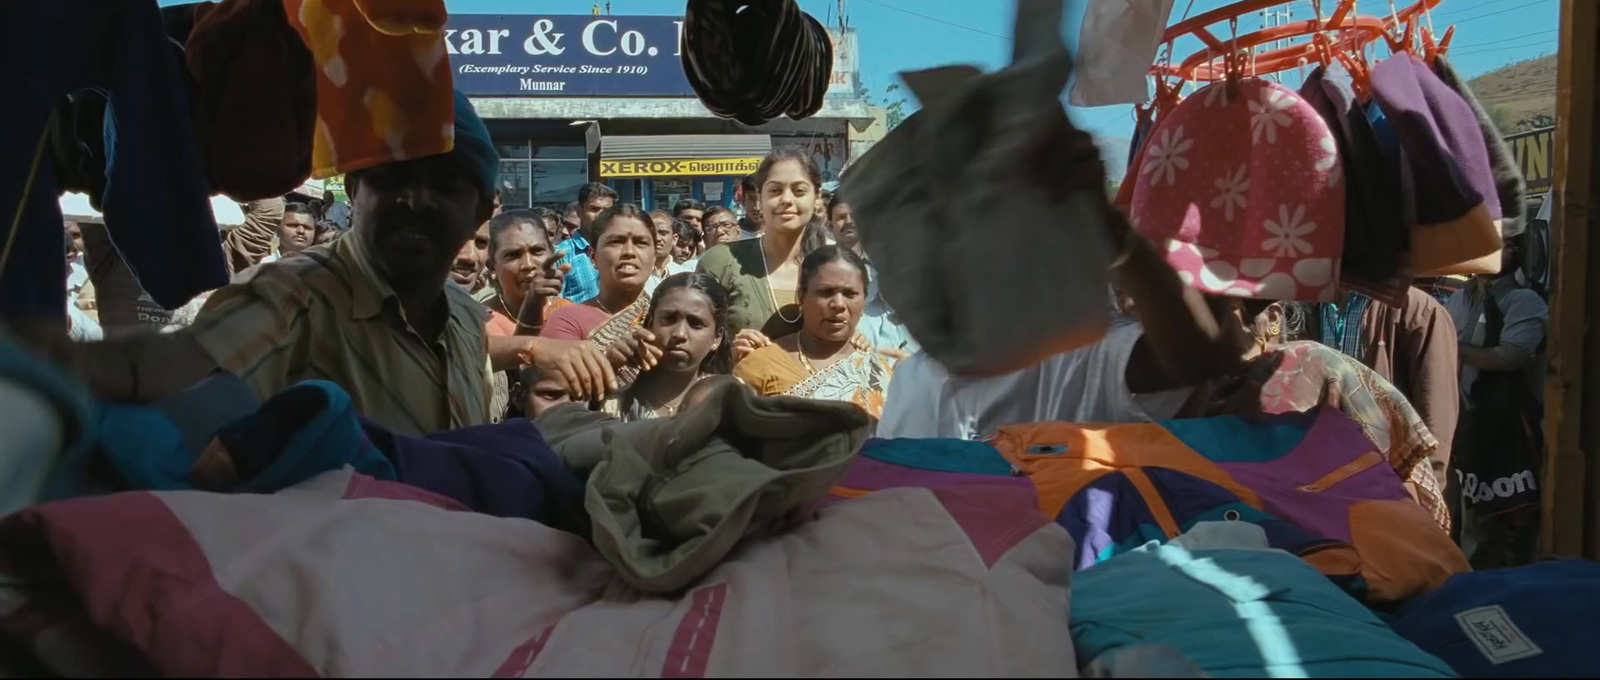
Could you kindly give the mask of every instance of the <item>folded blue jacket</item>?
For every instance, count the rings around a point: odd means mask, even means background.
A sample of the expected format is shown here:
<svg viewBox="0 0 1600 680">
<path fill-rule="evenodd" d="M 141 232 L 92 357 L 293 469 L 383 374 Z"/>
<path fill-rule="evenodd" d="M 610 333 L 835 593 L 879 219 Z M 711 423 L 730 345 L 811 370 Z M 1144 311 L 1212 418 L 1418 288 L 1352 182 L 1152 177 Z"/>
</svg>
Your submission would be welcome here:
<svg viewBox="0 0 1600 680">
<path fill-rule="evenodd" d="M 1100 656 L 1139 644 L 1160 644 L 1176 650 L 1211 677 L 1368 677 L 1447 678 L 1456 676 L 1449 666 L 1395 633 L 1358 602 L 1301 559 L 1279 550 L 1189 550 L 1155 541 L 1074 575 L 1072 586 L 1071 634 L 1081 664 L 1090 664 Z"/>
<path fill-rule="evenodd" d="M 1600 639 L 1600 621 L 1593 612 L 1600 601 L 1600 563 L 1575 559 L 1542 562 L 1515 568 L 1456 574 L 1440 588 L 1407 602 L 1390 622 L 1395 631 L 1449 664 L 1464 677 L 1483 678 L 1540 677 L 1600 677 L 1600 657 L 1593 648 Z"/>
</svg>

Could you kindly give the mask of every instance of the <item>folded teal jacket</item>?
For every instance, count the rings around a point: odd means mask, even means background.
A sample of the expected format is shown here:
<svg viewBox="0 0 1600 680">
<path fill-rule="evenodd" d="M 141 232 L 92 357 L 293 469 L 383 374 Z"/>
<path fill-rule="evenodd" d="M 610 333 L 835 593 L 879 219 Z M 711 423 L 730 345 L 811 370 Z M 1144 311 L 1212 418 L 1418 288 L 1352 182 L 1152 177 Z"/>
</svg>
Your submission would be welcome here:
<svg viewBox="0 0 1600 680">
<path fill-rule="evenodd" d="M 1151 543 L 1076 574 L 1072 586 L 1071 633 L 1082 664 L 1092 664 L 1098 657 L 1137 645 L 1158 644 L 1173 648 L 1211 677 L 1230 678 L 1285 677 L 1457 678 L 1450 666 L 1395 633 L 1366 608 L 1301 559 L 1279 550 L 1187 550 L 1174 544 Z"/>
</svg>

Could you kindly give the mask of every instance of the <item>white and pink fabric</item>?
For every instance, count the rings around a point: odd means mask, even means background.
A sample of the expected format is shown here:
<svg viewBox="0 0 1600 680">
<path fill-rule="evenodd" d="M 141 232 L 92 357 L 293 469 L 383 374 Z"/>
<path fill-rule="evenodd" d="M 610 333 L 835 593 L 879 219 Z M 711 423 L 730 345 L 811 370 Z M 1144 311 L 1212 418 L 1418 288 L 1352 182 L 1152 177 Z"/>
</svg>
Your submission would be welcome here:
<svg viewBox="0 0 1600 680">
<path fill-rule="evenodd" d="M 1297 93 L 1269 81 L 1253 78 L 1207 86 L 1178 105 L 1157 124 L 1138 161 L 1129 218 L 1140 233 L 1165 249 L 1167 259 L 1185 282 L 1211 294 L 1271 300 L 1330 301 L 1335 297 L 1345 224 L 1342 166 L 1332 134 L 1320 116 Z"/>
<path fill-rule="evenodd" d="M 741 544 L 724 563 L 679 595 L 652 598 L 632 589 L 584 539 L 529 521 L 474 514 L 429 493 L 339 470 L 273 495 L 135 492 L 35 506 L 0 520 L 0 633 L 31 650 L 54 672 L 65 677 L 933 677 L 1076 677 L 1077 667 L 1067 621 L 1073 542 L 1064 529 L 1037 512 L 1017 512 L 975 490 L 893 489 L 833 504 L 791 533 Z"/>
</svg>

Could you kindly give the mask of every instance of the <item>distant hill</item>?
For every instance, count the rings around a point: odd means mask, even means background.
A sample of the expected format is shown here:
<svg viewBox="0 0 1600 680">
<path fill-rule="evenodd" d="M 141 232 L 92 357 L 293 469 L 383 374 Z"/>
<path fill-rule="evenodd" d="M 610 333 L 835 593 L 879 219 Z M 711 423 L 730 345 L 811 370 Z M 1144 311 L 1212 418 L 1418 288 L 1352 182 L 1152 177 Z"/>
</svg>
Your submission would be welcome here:
<svg viewBox="0 0 1600 680">
<path fill-rule="evenodd" d="M 1557 73 L 1556 56 L 1552 54 L 1508 65 L 1471 79 L 1469 85 L 1500 128 L 1502 134 L 1509 134 L 1554 125 Z"/>
</svg>

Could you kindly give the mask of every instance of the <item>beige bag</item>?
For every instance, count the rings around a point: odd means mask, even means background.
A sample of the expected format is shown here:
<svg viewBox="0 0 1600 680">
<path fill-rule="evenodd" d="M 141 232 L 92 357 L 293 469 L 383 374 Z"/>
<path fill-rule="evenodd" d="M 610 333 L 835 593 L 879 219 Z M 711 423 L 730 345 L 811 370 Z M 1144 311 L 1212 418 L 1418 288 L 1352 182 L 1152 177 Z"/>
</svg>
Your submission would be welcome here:
<svg viewBox="0 0 1600 680">
<path fill-rule="evenodd" d="M 686 594 L 676 599 L 643 598 L 612 588 L 601 601 L 566 615 L 540 637 L 539 651 L 524 668 L 502 668 L 509 676 L 544 677 L 1076 677 L 1076 659 L 1068 626 L 1072 541 L 1063 528 L 1045 519 L 1014 517 L 975 538 L 957 517 L 970 517 L 970 511 L 947 505 L 927 489 L 899 489 L 877 492 L 823 509 L 818 519 L 786 535 L 746 544 Z M 1009 548 L 988 564 L 974 545 L 999 534 L 1010 537 Z"/>
</svg>

